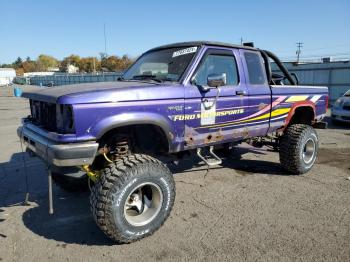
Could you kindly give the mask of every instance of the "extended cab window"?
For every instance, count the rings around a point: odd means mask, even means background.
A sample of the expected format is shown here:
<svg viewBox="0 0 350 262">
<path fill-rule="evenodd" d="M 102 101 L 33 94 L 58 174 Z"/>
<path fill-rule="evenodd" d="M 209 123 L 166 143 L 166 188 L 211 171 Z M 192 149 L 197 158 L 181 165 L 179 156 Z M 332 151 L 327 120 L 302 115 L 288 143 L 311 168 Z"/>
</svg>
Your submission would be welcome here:
<svg viewBox="0 0 350 262">
<path fill-rule="evenodd" d="M 248 72 L 248 79 L 250 84 L 253 85 L 262 85 L 267 84 L 267 82 L 265 70 L 263 65 L 263 61 L 260 55 L 256 53 L 250 52 L 245 52 L 244 55 Z"/>
<path fill-rule="evenodd" d="M 226 85 L 238 85 L 238 77 L 236 61 L 234 56 L 228 55 L 209 54 L 205 57 L 203 62 L 201 63 L 197 72 L 193 80 L 194 84 L 203 86 L 207 85 L 207 79 L 209 75 L 214 74 L 219 74 L 226 73 Z"/>
</svg>

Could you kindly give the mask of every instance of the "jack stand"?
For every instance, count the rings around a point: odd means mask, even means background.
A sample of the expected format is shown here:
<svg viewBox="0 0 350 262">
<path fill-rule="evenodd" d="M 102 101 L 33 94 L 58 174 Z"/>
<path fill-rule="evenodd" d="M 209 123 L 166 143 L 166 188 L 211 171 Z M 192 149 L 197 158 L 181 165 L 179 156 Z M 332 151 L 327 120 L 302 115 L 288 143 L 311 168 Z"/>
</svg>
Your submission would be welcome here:
<svg viewBox="0 0 350 262">
<path fill-rule="evenodd" d="M 53 215 L 54 211 L 53 210 L 53 200 L 52 183 L 52 175 L 51 170 L 52 169 L 48 168 L 48 186 L 49 202 L 49 214 L 52 215 Z"/>
<path fill-rule="evenodd" d="M 23 202 L 22 203 L 23 206 L 30 206 L 29 199 L 29 191 L 28 176 L 27 163 L 26 165 L 25 153 L 23 149 L 23 145 L 22 138 L 20 139 L 20 143 L 22 154 L 22 160 L 24 168 L 25 178 L 25 188 L 26 186 L 25 198 Z"/>
<path fill-rule="evenodd" d="M 22 204 L 24 206 L 30 206 L 29 201 L 29 192 L 26 192 L 25 197 L 25 199 Z"/>
</svg>

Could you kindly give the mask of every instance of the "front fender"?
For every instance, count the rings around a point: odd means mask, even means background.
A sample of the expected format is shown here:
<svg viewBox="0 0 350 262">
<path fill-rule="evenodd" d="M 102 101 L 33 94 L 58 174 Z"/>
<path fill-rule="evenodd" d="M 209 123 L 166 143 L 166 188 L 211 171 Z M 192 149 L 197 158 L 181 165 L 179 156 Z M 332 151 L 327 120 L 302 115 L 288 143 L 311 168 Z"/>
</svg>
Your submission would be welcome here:
<svg viewBox="0 0 350 262">
<path fill-rule="evenodd" d="M 162 115 L 155 113 L 134 112 L 130 113 L 123 113 L 107 117 L 96 123 L 91 129 L 91 133 L 95 133 L 98 140 L 100 138 L 109 131 L 118 127 L 142 124 L 146 124 L 158 126 L 163 131 L 167 138 L 169 146 L 170 151 L 174 151 L 174 141 L 176 133 L 172 125 L 170 120 Z"/>
</svg>

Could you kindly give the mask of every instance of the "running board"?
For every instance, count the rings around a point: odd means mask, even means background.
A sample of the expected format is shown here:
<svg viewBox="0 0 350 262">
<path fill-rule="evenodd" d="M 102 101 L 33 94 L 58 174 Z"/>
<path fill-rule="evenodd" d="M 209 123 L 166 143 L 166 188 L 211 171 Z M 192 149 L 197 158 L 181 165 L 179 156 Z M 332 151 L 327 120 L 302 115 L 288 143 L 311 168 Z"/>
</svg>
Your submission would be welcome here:
<svg viewBox="0 0 350 262">
<path fill-rule="evenodd" d="M 206 158 L 206 157 L 202 155 L 202 149 L 204 148 L 197 148 L 197 156 L 205 162 L 208 166 L 212 166 L 219 165 L 222 163 L 222 160 L 213 152 L 214 148 L 215 147 L 211 146 L 209 148 L 209 156 L 212 158 Z"/>
</svg>

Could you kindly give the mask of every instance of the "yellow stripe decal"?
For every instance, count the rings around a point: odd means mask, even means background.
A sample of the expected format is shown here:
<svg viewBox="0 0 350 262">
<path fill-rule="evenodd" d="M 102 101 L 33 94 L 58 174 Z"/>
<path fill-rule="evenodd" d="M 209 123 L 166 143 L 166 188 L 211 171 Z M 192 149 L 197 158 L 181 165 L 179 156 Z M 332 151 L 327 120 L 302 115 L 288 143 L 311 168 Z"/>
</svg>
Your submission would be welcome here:
<svg viewBox="0 0 350 262">
<path fill-rule="evenodd" d="M 253 121 L 258 120 L 266 119 L 270 117 L 270 113 L 266 113 L 266 114 L 253 118 L 248 119 L 239 121 L 231 122 L 220 124 L 211 125 L 199 127 L 194 129 L 208 128 L 215 127 L 222 127 L 236 124 L 241 123 Z M 282 109 L 277 109 L 271 112 L 271 117 L 279 116 L 288 113 L 290 110 L 290 108 L 280 108 Z"/>
<path fill-rule="evenodd" d="M 307 96 L 292 96 L 288 98 L 285 102 L 289 103 L 292 102 L 304 101 L 309 97 Z"/>
<path fill-rule="evenodd" d="M 271 112 L 271 118 L 272 117 L 281 115 L 286 113 L 290 111 L 290 108 L 280 108 L 282 109 L 277 109 Z M 250 121 L 259 120 L 267 118 L 269 118 L 270 114 L 270 113 L 269 113 L 253 118 L 245 120 L 248 121 Z"/>
</svg>

